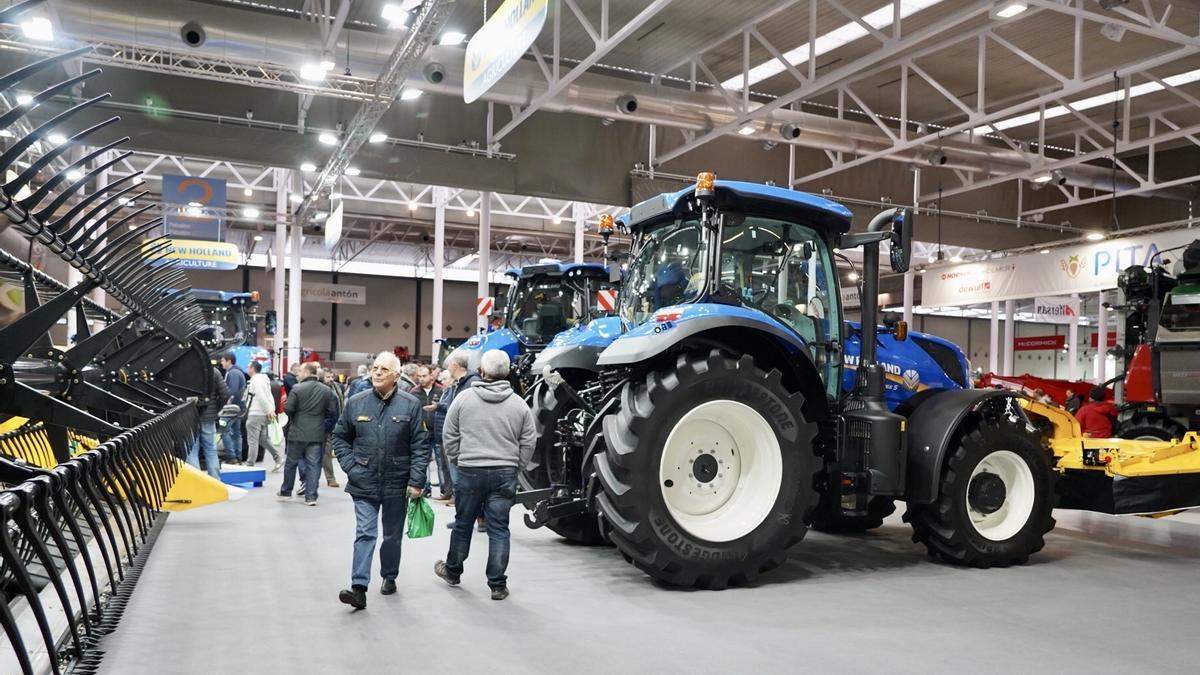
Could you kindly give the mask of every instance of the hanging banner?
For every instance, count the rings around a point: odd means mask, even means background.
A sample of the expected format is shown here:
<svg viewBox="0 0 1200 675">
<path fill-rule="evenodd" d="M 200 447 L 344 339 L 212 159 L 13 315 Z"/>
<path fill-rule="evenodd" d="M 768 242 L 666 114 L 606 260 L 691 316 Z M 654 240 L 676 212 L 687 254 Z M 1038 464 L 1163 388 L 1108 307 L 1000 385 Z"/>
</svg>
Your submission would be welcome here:
<svg viewBox="0 0 1200 675">
<path fill-rule="evenodd" d="M 1063 349 L 1066 344 L 1066 336 L 1062 335 L 1052 336 L 1015 337 L 1013 340 L 1013 351 L 1052 350 L 1056 350 Z"/>
<path fill-rule="evenodd" d="M 921 304 L 925 307 L 947 307 L 1003 300 L 1073 293 L 1095 292 L 1116 287 L 1120 271 L 1132 265 L 1149 266 L 1165 258 L 1173 262 L 1181 258 L 1183 250 L 1173 251 L 1163 255 L 1159 252 L 1187 245 L 1200 235 L 1196 230 L 1180 229 L 1059 248 L 1046 255 L 1036 253 L 932 269 L 922 276 L 922 293 Z"/>
<path fill-rule="evenodd" d="M 463 96 L 465 103 L 472 103 L 489 89 L 520 60 L 539 35 L 545 22 L 548 9 L 548 0 L 506 0 L 469 41 L 464 59 Z"/>
<path fill-rule="evenodd" d="M 314 282 L 301 282 L 301 302 L 308 302 L 366 305 L 366 287 L 362 286 L 345 284 L 330 284 Z"/>
<path fill-rule="evenodd" d="M 221 239 L 221 214 L 226 207 L 226 180 L 220 179 L 164 174 L 162 180 L 163 217 L 165 232 L 169 235 L 192 239 L 203 239 L 217 241 Z"/>
<path fill-rule="evenodd" d="M 1080 302 L 1078 298 L 1066 297 L 1036 297 L 1034 305 L 1034 323 L 1071 324 L 1080 314 Z"/>
<path fill-rule="evenodd" d="M 241 258 L 239 249 L 233 243 L 198 240 L 171 239 L 172 248 L 169 254 L 155 263 L 163 264 L 167 261 L 177 260 L 184 269 L 233 270 L 239 267 Z M 143 254 L 147 245 L 143 244 Z"/>
</svg>

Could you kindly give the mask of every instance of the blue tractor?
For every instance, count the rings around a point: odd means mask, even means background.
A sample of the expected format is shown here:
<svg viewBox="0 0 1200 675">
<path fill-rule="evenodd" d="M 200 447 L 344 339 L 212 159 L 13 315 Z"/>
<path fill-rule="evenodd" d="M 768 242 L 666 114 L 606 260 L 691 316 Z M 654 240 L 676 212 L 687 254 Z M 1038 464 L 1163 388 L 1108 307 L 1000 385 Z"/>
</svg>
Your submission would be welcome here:
<svg viewBox="0 0 1200 675">
<path fill-rule="evenodd" d="M 876 215 L 865 232 L 850 234 L 851 214 L 844 206 L 815 196 L 770 186 L 721 181 L 706 173 L 693 186 L 637 204 L 628 217 L 634 243 L 617 315 L 562 334 L 541 353 L 532 368 L 543 376 L 531 393 L 540 438 L 537 455 L 523 477 L 527 525 L 550 527 L 577 542 L 611 541 L 632 564 L 668 584 L 712 588 L 748 581 L 781 563 L 810 527 L 849 532 L 877 526 L 898 500 L 907 502 L 906 520 L 934 558 L 979 568 L 1021 563 L 1043 546 L 1043 536 L 1052 527 L 1053 461 L 1011 392 L 969 389 L 967 360 L 953 344 L 929 335 L 910 334 L 902 321 L 877 328 L 879 244 L 889 240 L 892 269 L 907 271 L 912 227 L 910 212 L 894 208 Z M 863 247 L 862 325 L 844 323 L 833 250 Z"/>
<path fill-rule="evenodd" d="M 193 289 L 192 292 L 202 313 L 204 322 L 198 334 L 199 339 L 214 360 L 228 354 L 233 355 L 237 364 L 244 370 L 252 360 L 262 364 L 263 372 L 271 372 L 272 359 L 270 350 L 258 346 L 257 325 L 257 308 L 260 295 L 256 292 L 234 292 L 206 289 Z"/>
<path fill-rule="evenodd" d="M 597 303 L 598 293 L 615 290 L 620 282 L 612 280 L 609 269 L 603 265 L 594 263 L 554 263 L 538 264 L 510 270 L 506 274 L 513 279 L 503 311 L 504 326 L 494 331 L 470 337 L 453 351 L 467 355 L 470 369 L 477 368 L 480 355 L 486 350 L 497 349 L 505 351 L 514 362 L 513 377 L 519 392 L 525 392 L 531 360 L 559 333 L 585 323 L 606 313 Z"/>
</svg>

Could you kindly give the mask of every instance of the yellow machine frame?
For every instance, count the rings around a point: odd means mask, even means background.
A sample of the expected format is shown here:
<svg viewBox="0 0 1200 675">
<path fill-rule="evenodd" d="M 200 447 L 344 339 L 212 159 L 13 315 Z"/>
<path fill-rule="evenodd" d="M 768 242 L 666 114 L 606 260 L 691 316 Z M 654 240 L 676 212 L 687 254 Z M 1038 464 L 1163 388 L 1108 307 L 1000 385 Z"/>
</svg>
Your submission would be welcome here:
<svg viewBox="0 0 1200 675">
<path fill-rule="evenodd" d="M 1101 471 L 1111 477 L 1142 477 L 1200 473 L 1200 437 L 1194 432 L 1187 432 L 1181 440 L 1159 441 L 1100 438 L 1091 438 L 1084 435 L 1076 418 L 1064 408 L 1022 398 L 1021 404 L 1028 414 L 1046 419 L 1053 428 L 1046 440 L 1057 461 L 1056 467 L 1061 473 L 1070 470 Z"/>
</svg>

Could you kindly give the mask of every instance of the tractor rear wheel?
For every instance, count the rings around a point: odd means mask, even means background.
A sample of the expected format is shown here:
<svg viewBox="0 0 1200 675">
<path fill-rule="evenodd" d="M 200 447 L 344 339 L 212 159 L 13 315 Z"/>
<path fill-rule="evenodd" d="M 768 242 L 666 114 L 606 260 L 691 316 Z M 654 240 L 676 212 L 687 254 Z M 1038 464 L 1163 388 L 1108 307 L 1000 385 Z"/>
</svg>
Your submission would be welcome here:
<svg viewBox="0 0 1200 675">
<path fill-rule="evenodd" d="M 913 541 L 924 544 L 933 558 L 949 563 L 981 568 L 1000 567 L 1027 562 L 1029 556 L 1043 548 L 1045 534 L 1053 528 L 1054 474 L 1047 454 L 1035 437 L 1013 421 L 984 421 L 962 435 L 942 470 L 938 499 L 932 504 L 910 504 L 903 519 L 914 527 Z"/>
<path fill-rule="evenodd" d="M 848 516 L 841 513 L 840 505 L 830 491 L 822 492 L 819 503 L 813 514 L 811 524 L 812 528 L 821 532 L 835 534 L 848 534 L 865 532 L 882 526 L 884 519 L 893 514 L 896 509 L 894 498 L 886 497 L 872 497 L 868 503 L 867 514 L 860 516 Z"/>
<path fill-rule="evenodd" d="M 541 381 L 534 388 L 531 395 L 536 437 L 533 458 L 535 462 L 521 471 L 518 478 L 521 488 L 525 490 L 541 489 L 551 486 L 551 475 L 561 476 L 565 468 L 562 464 L 561 451 L 555 447 L 557 422 L 577 405 L 570 398 L 556 395 L 557 389 Z M 606 543 L 593 516 L 587 512 L 557 519 L 547 524 L 548 529 L 568 540 L 582 545 L 601 545 Z"/>
<path fill-rule="evenodd" d="M 618 411 L 603 418 L 605 452 L 595 458 L 596 472 L 603 490 L 595 502 L 608 527 L 609 538 L 628 560 L 653 577 L 668 584 L 713 589 L 746 582 L 784 562 L 787 549 L 802 539 L 816 496 L 813 479 L 817 462 L 812 442 L 818 428 L 804 418 L 801 408 L 803 397 L 784 388 L 779 371 L 763 372 L 748 355 L 738 359 L 714 349 L 709 355 L 679 355 L 674 367 L 653 371 L 624 385 Z"/>
<path fill-rule="evenodd" d="M 1122 439 L 1143 440 L 1152 440 L 1169 441 L 1173 439 L 1181 439 L 1186 432 L 1185 428 L 1170 418 L 1144 415 L 1140 415 L 1135 417 L 1117 431 L 1117 436 Z"/>
</svg>

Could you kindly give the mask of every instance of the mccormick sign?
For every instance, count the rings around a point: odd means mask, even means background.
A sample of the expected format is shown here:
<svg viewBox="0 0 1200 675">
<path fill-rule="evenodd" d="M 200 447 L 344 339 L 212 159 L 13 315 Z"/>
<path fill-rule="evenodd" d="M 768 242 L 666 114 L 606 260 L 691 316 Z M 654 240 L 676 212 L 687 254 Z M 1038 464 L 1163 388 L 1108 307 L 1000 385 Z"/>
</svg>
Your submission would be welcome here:
<svg viewBox="0 0 1200 675">
<path fill-rule="evenodd" d="M 1182 251 L 1161 252 L 1185 246 L 1197 238 L 1196 230 L 1180 229 L 1054 249 L 1047 256 L 1036 253 L 932 269 L 923 277 L 921 305 L 928 307 L 956 306 L 1002 300 L 1028 298 L 1046 295 L 1091 292 L 1114 288 L 1120 271 L 1132 265 L 1148 266 L 1166 259 L 1173 261 L 1180 259 Z"/>
<path fill-rule="evenodd" d="M 1066 336 L 1061 335 L 1053 336 L 1015 337 L 1013 340 L 1013 350 L 1018 351 L 1045 350 L 1056 350 L 1063 349 L 1066 344 Z"/>
</svg>

